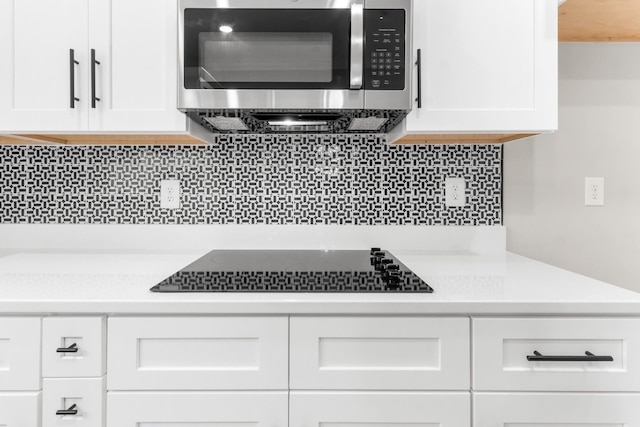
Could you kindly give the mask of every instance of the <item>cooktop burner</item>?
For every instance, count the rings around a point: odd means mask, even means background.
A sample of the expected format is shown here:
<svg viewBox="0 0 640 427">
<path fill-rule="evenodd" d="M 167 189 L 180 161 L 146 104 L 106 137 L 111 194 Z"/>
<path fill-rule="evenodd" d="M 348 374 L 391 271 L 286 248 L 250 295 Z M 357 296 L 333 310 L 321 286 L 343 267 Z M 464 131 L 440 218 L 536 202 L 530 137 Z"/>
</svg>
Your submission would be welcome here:
<svg viewBox="0 0 640 427">
<path fill-rule="evenodd" d="M 311 292 L 430 293 L 434 290 L 391 254 L 378 248 L 373 248 L 369 251 L 358 250 L 213 250 L 150 289 L 155 292 Z"/>
</svg>

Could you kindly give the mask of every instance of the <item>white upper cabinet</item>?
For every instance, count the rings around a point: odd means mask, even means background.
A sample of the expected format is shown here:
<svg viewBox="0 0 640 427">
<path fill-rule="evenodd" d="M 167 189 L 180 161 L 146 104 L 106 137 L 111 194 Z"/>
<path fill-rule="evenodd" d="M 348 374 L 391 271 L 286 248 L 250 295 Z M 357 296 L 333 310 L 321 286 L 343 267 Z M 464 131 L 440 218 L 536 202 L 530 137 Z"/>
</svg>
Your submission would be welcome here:
<svg viewBox="0 0 640 427">
<path fill-rule="evenodd" d="M 90 44 L 95 50 L 100 65 L 96 65 L 96 95 L 100 100 L 94 109 L 90 109 L 90 127 L 96 131 L 186 131 L 186 116 L 177 110 L 177 89 L 178 77 L 177 4 L 176 0 L 92 0 L 90 12 Z"/>
<path fill-rule="evenodd" d="M 87 64 L 88 38 L 87 21 L 89 2 L 85 0 L 5 0 L 0 3 L 0 99 L 0 131 L 19 131 L 42 130 L 59 131 L 88 129 L 88 117 L 86 88 L 88 84 Z M 70 63 L 71 49 L 79 64 Z M 71 97 L 80 98 L 71 109 Z"/>
<path fill-rule="evenodd" d="M 420 94 L 418 90 L 417 72 L 414 73 L 414 98 L 421 97 L 421 107 L 416 103 L 405 124 L 406 133 L 523 132 L 549 131 L 557 129 L 557 0 L 414 0 L 414 55 L 417 62 L 417 50 L 421 52 Z"/>
<path fill-rule="evenodd" d="M 11 132 L 185 132 L 187 118 L 177 110 L 177 0 L 62 0 L 53 2 L 49 0 L 11 0 L 0 3 L 0 54 L 4 58 L 14 58 L 0 64 L 0 92 L 10 95 L 0 97 L 0 131 Z M 70 62 L 70 48 L 74 53 L 76 63 Z M 96 63 L 91 63 L 94 50 Z"/>
</svg>

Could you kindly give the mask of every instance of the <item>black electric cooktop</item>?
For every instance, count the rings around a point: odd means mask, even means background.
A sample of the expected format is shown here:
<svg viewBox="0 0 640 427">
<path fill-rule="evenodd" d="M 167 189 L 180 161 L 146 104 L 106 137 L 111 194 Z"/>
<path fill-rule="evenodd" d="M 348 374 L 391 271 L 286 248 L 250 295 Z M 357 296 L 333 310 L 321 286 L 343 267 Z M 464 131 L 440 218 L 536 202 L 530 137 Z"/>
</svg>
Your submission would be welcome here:
<svg viewBox="0 0 640 427">
<path fill-rule="evenodd" d="M 432 293 L 433 289 L 387 251 L 373 248 L 369 251 L 365 250 L 213 250 L 155 286 L 150 289 L 155 292 L 315 292 L 335 293 L 339 292 L 398 293 Z"/>
</svg>

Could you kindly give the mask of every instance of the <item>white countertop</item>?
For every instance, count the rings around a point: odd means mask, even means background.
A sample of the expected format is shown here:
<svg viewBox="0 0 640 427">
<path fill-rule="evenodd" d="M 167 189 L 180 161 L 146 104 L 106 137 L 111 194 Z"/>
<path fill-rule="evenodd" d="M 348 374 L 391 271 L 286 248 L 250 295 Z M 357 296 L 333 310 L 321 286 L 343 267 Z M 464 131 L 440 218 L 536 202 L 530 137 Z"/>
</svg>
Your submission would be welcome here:
<svg viewBox="0 0 640 427">
<path fill-rule="evenodd" d="M 61 250 L 3 249 L 0 253 L 0 314 L 30 313 L 179 314 L 352 314 L 516 315 L 521 314 L 576 315 L 640 315 L 640 294 L 566 271 L 510 253 L 483 254 L 461 251 L 444 251 L 392 250 L 393 254 L 435 289 L 434 294 L 371 294 L 235 293 L 151 293 L 149 288 L 204 254 L 207 250 L 187 251 Z"/>
</svg>

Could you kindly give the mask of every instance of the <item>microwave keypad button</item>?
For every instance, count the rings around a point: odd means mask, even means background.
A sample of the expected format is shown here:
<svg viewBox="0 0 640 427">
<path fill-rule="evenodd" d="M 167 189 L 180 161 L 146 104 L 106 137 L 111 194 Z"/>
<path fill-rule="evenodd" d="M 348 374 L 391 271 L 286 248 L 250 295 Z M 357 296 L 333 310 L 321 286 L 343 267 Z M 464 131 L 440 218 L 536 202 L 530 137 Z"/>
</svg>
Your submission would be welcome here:
<svg viewBox="0 0 640 427">
<path fill-rule="evenodd" d="M 364 56 L 365 60 L 364 89 L 383 90 L 402 90 L 406 88 L 407 79 L 405 43 L 407 19 L 405 11 L 401 9 L 364 9 Z"/>
</svg>

